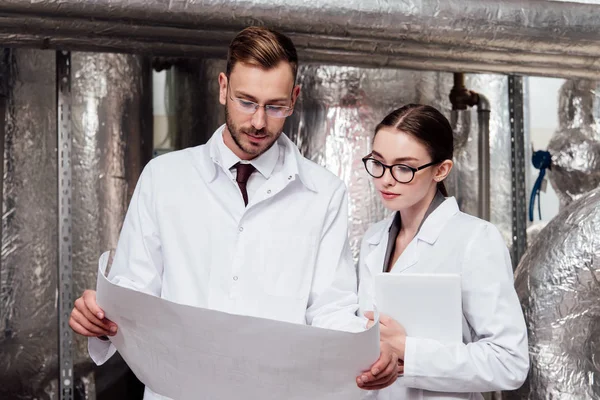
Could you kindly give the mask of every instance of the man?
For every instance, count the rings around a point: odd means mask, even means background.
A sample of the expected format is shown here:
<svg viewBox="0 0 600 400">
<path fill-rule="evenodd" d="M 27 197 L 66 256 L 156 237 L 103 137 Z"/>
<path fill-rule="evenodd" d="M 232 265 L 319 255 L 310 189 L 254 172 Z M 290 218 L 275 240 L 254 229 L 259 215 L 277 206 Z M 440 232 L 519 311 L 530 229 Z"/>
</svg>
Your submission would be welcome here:
<svg viewBox="0 0 600 400">
<path fill-rule="evenodd" d="M 284 121 L 292 112 L 301 88 L 295 85 L 297 66 L 296 50 L 290 38 L 266 28 L 250 27 L 239 33 L 230 45 L 226 73 L 219 74 L 220 102 L 225 106 L 226 124 L 218 129 L 206 145 L 167 154 L 152 160 L 142 172 L 124 222 L 110 275 L 111 282 L 179 303 L 237 314 L 253 316 L 348 331 L 365 330 L 366 319 L 357 317 L 357 280 L 347 241 L 347 201 L 344 183 L 326 170 L 301 156 L 297 148 L 282 132 Z M 96 304 L 94 291 L 87 290 L 75 303 L 70 322 L 74 332 L 90 337 L 89 350 L 94 362 L 101 364 L 114 354 L 115 349 L 104 336 L 114 335 L 117 328 Z M 368 372 L 357 378 L 357 384 L 366 389 L 378 389 L 393 383 L 397 375 L 397 356 L 383 343 L 381 357 Z M 146 389 L 145 399 L 159 399 L 158 395 Z"/>
</svg>

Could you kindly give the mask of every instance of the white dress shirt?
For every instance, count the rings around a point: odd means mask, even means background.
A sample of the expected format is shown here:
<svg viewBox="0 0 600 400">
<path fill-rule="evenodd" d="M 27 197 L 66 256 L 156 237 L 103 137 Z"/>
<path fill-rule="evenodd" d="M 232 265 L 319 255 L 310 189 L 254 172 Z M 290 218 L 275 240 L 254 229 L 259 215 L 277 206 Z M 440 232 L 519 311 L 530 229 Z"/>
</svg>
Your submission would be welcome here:
<svg viewBox="0 0 600 400">
<path fill-rule="evenodd" d="M 229 178 L 235 181 L 237 173 L 235 166 L 238 163 L 250 163 L 255 167 L 256 172 L 251 174 L 247 183 L 247 191 L 249 202 L 261 186 L 270 178 L 272 174 L 280 172 L 283 166 L 283 162 L 285 155 L 282 148 L 275 141 L 274 145 L 258 157 L 250 161 L 243 161 L 237 156 L 226 146 L 221 135 L 221 139 L 216 141 L 216 151 L 212 160 L 223 169 Z"/>
<path fill-rule="evenodd" d="M 250 183 L 251 192 L 247 208 L 230 168 L 238 159 L 223 144 L 223 125 L 205 145 L 165 154 L 152 160 L 143 170 L 132 198 L 120 236 L 109 278 L 113 283 L 183 304 L 232 313 L 355 332 L 365 330 L 366 320 L 355 315 L 358 309 L 356 272 L 347 239 L 348 210 L 345 184 L 329 171 L 301 156 L 296 147 L 283 133 L 271 149 L 253 162 L 258 171 Z M 101 364 L 114 354 L 115 348 L 109 343 L 92 337 L 89 341 L 89 354 L 97 364 Z M 165 399 L 146 388 L 145 400 Z"/>
<path fill-rule="evenodd" d="M 451 273 L 461 275 L 463 343 L 445 344 L 434 340 L 408 336 L 406 340 L 403 377 L 399 377 L 393 385 L 379 391 L 365 393 L 365 398 L 381 400 L 467 400 L 483 399 L 481 392 L 516 389 L 521 386 L 527 376 L 529 365 L 527 331 L 521 307 L 514 286 L 512 266 L 508 251 L 501 235 L 493 224 L 460 212 L 455 198 L 448 198 L 426 218 L 415 237 L 402 253 L 390 272 L 394 274 L 413 273 Z M 389 231 L 393 220 L 393 216 L 372 226 L 364 236 L 361 249 L 359 271 L 359 295 L 361 311 L 372 309 L 376 296 L 373 285 L 373 277 L 383 271 Z"/>
</svg>

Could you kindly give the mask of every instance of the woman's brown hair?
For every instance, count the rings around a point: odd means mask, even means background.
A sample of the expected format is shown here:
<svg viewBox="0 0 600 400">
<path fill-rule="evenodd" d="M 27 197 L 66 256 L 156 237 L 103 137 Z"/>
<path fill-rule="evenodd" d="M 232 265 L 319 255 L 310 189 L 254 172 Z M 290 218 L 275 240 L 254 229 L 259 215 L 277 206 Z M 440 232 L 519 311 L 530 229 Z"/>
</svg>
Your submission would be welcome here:
<svg viewBox="0 0 600 400">
<path fill-rule="evenodd" d="M 433 107 L 425 105 L 415 104 L 408 104 L 388 114 L 377 126 L 375 130 L 375 135 L 381 129 L 385 127 L 394 128 L 401 132 L 411 135 L 425 146 L 433 162 L 439 163 L 445 160 L 452 160 L 454 147 L 453 138 L 453 131 L 449 122 L 446 117 Z M 437 182 L 438 189 L 444 196 L 448 196 L 447 190 L 443 182 Z"/>
</svg>

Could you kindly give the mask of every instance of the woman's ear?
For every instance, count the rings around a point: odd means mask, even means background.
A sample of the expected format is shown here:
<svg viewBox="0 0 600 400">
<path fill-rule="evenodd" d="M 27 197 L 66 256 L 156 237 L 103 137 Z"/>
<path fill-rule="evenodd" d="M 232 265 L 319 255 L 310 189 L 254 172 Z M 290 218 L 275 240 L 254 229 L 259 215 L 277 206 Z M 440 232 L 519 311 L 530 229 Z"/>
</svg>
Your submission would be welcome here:
<svg viewBox="0 0 600 400">
<path fill-rule="evenodd" d="M 444 180 L 448 176 L 450 172 L 453 167 L 453 161 L 451 160 L 445 160 L 437 166 L 436 172 L 434 176 L 434 180 L 437 182 L 440 182 Z"/>
</svg>

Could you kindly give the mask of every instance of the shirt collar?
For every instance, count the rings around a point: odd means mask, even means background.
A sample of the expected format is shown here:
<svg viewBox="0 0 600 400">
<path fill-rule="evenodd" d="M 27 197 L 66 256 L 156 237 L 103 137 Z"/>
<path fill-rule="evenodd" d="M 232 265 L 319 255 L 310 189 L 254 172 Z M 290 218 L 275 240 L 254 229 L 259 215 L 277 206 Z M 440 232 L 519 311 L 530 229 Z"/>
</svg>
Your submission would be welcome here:
<svg viewBox="0 0 600 400">
<path fill-rule="evenodd" d="M 281 161 L 286 179 L 291 179 L 295 176 L 298 176 L 303 185 L 313 192 L 317 192 L 317 187 L 311 176 L 310 169 L 308 166 L 311 162 L 302 156 L 296 146 L 283 132 L 277 140 L 278 152 L 281 154 L 277 157 L 282 157 Z M 217 161 L 221 163 L 221 156 L 218 148 L 220 141 L 222 144 L 222 134 L 226 125 L 224 124 L 216 130 L 207 143 L 190 149 L 190 154 L 195 158 L 198 170 L 201 176 L 208 182 L 213 182 L 217 175 Z"/>
<path fill-rule="evenodd" d="M 223 133 L 225 128 L 223 126 L 222 129 L 217 130 L 215 140 L 216 150 L 211 157 L 215 163 L 227 171 L 234 167 L 237 163 L 242 162 L 238 156 L 230 149 L 224 143 Z M 249 163 L 253 165 L 259 173 L 260 173 L 267 179 L 270 177 L 274 170 L 279 157 L 279 146 L 277 140 L 267 151 L 254 159 L 250 160 Z"/>
</svg>

